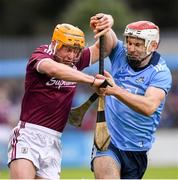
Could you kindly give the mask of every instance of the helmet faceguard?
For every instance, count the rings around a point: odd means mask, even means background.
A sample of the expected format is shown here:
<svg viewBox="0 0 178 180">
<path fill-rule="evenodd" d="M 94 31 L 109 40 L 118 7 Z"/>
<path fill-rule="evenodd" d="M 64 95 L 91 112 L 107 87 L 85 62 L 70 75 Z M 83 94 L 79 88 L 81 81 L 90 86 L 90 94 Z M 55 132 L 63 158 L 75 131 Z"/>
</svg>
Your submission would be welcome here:
<svg viewBox="0 0 178 180">
<path fill-rule="evenodd" d="M 130 24 L 127 25 L 124 34 L 125 38 L 129 37 L 127 36 L 138 38 L 145 40 L 146 53 L 149 54 L 151 53 L 149 51 L 148 53 L 148 48 L 151 42 L 155 41 L 158 45 L 159 43 L 159 38 L 160 40 L 159 33 L 159 27 L 157 26 L 153 23 L 149 21 L 137 21 L 139 22 L 134 22 Z"/>
<path fill-rule="evenodd" d="M 55 54 L 54 52 L 54 55 L 55 59 L 59 62 L 73 67 L 80 59 L 82 53 L 82 49 L 78 48 L 79 47 L 74 47 L 67 45 L 63 45 L 58 51 L 57 50 Z M 61 57 L 61 51 L 63 51 L 62 55 L 65 51 L 65 53 L 71 53 L 73 54 L 71 58 L 69 54 L 67 56 L 63 56 L 63 54 Z"/>
<path fill-rule="evenodd" d="M 54 32 L 52 37 L 52 41 L 54 44 L 54 54 L 56 51 L 56 49 L 60 49 L 63 46 L 69 46 L 71 48 L 79 49 L 80 51 L 81 52 L 85 46 L 85 39 L 83 31 L 82 31 L 77 27 L 72 26 L 74 25 L 66 24 L 59 24 L 55 27 Z M 79 60 L 80 56 L 77 60 L 74 60 L 74 63 Z"/>
</svg>

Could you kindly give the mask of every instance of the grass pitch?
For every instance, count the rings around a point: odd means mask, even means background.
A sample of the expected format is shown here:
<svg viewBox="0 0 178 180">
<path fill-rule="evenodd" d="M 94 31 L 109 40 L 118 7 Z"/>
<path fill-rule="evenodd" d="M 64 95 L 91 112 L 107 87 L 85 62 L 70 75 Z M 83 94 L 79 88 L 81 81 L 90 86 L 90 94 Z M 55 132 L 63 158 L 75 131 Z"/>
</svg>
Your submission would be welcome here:
<svg viewBox="0 0 178 180">
<path fill-rule="evenodd" d="M 155 167 L 149 167 L 146 172 L 143 178 L 144 179 L 178 179 L 178 167 L 159 167 L 161 168 Z M 88 169 L 86 168 L 73 168 L 69 169 L 65 168 L 66 169 L 62 169 L 61 178 L 62 179 L 94 179 L 93 173 Z M 9 179 L 8 172 L 7 170 L 2 170 L 4 171 L 0 171 L 0 179 Z"/>
</svg>

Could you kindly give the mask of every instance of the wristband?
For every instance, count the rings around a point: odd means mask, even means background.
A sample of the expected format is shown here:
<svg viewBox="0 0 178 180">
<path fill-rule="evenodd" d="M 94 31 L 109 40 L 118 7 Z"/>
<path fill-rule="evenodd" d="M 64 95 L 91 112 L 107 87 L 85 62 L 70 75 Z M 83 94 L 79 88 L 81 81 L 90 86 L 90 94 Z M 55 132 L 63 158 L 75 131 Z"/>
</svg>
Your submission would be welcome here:
<svg viewBox="0 0 178 180">
<path fill-rule="evenodd" d="M 92 83 L 91 82 L 91 86 L 93 86 L 96 79 L 94 76 L 94 79 Z"/>
</svg>

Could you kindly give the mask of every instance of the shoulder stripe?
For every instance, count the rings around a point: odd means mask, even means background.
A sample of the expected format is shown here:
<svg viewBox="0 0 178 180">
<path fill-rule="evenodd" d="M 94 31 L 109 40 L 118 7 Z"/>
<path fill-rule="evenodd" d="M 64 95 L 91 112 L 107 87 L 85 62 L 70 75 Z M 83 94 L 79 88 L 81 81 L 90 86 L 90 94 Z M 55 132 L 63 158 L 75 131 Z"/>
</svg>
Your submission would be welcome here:
<svg viewBox="0 0 178 180">
<path fill-rule="evenodd" d="M 155 67 L 154 65 L 154 68 L 157 72 L 162 71 L 163 71 L 165 66 L 159 63 L 159 65 L 158 63 Z"/>
<path fill-rule="evenodd" d="M 44 49 L 44 53 L 45 52 L 50 55 L 54 54 L 54 52 L 50 44 L 48 47 L 49 48 Z"/>
</svg>

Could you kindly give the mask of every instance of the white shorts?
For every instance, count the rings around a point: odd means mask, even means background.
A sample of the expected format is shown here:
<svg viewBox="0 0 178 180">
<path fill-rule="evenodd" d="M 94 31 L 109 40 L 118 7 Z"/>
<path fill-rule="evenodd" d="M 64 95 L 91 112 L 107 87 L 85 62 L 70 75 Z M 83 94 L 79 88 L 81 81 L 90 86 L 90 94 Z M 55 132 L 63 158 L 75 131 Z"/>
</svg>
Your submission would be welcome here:
<svg viewBox="0 0 178 180">
<path fill-rule="evenodd" d="M 8 147 L 8 166 L 13 160 L 17 159 L 24 158 L 29 160 L 33 162 L 33 163 L 36 168 L 36 175 L 44 178 L 51 179 L 60 179 L 61 163 L 62 152 L 61 141 L 61 137 L 62 133 L 56 131 L 45 127 L 29 123 L 27 123 L 20 121 L 18 125 L 14 128 L 10 137 L 10 139 Z"/>
</svg>

